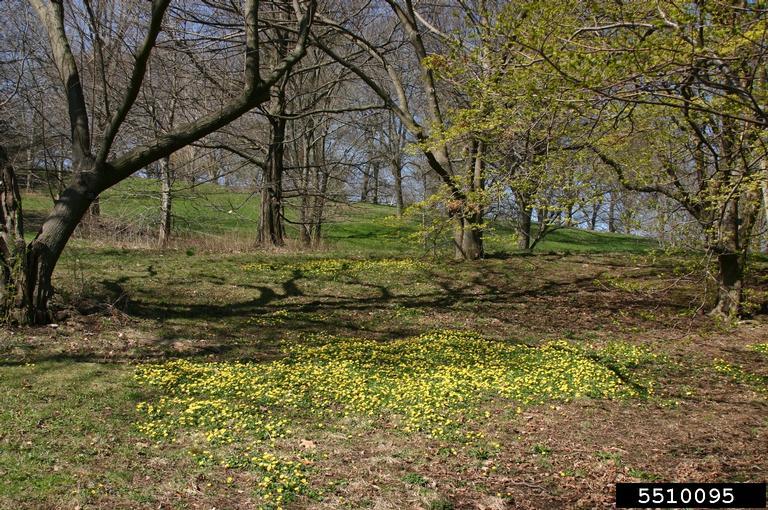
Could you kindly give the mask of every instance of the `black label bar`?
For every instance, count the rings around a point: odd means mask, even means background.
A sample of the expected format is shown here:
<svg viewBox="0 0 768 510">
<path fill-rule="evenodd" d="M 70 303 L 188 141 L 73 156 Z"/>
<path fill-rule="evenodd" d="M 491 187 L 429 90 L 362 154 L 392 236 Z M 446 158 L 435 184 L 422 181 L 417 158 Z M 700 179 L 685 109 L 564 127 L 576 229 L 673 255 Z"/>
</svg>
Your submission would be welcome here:
<svg viewBox="0 0 768 510">
<path fill-rule="evenodd" d="M 766 508 L 766 483 L 616 483 L 616 508 Z"/>
</svg>

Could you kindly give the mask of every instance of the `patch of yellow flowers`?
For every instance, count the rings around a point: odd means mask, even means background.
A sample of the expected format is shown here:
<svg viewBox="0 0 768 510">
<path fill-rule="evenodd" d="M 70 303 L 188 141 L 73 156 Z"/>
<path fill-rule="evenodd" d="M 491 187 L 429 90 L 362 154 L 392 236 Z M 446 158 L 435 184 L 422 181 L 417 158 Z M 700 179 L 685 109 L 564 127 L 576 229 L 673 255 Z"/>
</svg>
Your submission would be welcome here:
<svg viewBox="0 0 768 510">
<path fill-rule="evenodd" d="M 305 277 L 334 277 L 344 274 L 354 274 L 368 272 L 393 272 L 416 271 L 426 268 L 426 263 L 412 258 L 396 259 L 392 258 L 376 259 L 353 259 L 329 258 L 312 260 L 293 264 L 267 263 L 251 263 L 243 265 L 242 269 L 249 272 L 265 272 L 298 273 Z"/>
<path fill-rule="evenodd" d="M 284 324 L 290 317 L 290 311 L 283 309 L 279 309 L 272 312 L 249 318 L 247 321 L 248 323 L 263 326 L 274 326 Z"/>
<path fill-rule="evenodd" d="M 761 354 L 768 355 L 768 343 L 758 343 L 756 344 L 750 345 L 748 348 L 753 351 Z"/>
<path fill-rule="evenodd" d="M 753 373 L 748 371 L 740 365 L 736 364 L 731 364 L 720 358 L 714 360 L 713 365 L 714 369 L 719 373 L 726 376 L 735 382 L 747 385 L 757 391 L 768 395 L 768 376 Z"/>
<path fill-rule="evenodd" d="M 565 341 L 553 341 L 537 347 L 487 340 L 476 334 L 456 331 L 440 331 L 386 343 L 318 335 L 285 345 L 285 358 L 267 363 L 216 362 L 202 363 L 181 360 L 138 366 L 136 376 L 139 382 L 159 389 L 163 397 L 156 402 L 139 404 L 147 419 L 138 428 L 153 438 L 172 441 L 182 430 L 219 446 L 253 440 L 266 446 L 289 433 L 287 416 L 308 415 L 315 422 L 336 416 L 362 415 L 385 419 L 405 432 L 421 432 L 437 438 L 472 440 L 474 432 L 462 430 L 490 416 L 480 413 L 479 404 L 494 398 L 510 401 L 510 409 L 554 400 L 565 401 L 584 397 L 617 399 L 639 396 L 638 388 L 625 383 L 621 377 L 581 349 Z M 265 472 L 258 489 L 265 501 L 277 504 L 307 488 L 301 464 L 270 457 L 250 461 L 250 466 Z M 641 350 L 623 353 L 614 349 L 609 357 L 630 356 L 629 365 L 644 360 Z M 230 461 L 227 465 L 239 465 L 249 458 L 245 452 L 240 460 Z"/>
</svg>

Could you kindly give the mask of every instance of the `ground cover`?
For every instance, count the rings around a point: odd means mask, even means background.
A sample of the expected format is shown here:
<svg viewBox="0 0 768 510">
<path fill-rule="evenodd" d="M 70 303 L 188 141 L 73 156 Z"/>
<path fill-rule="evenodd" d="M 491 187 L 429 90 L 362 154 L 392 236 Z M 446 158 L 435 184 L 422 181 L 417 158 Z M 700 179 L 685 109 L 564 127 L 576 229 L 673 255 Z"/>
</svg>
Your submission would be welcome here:
<svg viewBox="0 0 768 510">
<path fill-rule="evenodd" d="M 698 313 L 702 301 L 700 281 L 689 270 L 695 259 L 643 251 L 615 251 L 612 242 L 586 254 L 573 244 L 567 251 L 504 255 L 469 264 L 427 257 L 416 248 L 404 254 L 362 248 L 352 257 L 337 247 L 310 253 L 224 253 L 191 245 L 165 251 L 83 238 L 70 245 L 55 277 L 62 311 L 54 326 L 4 330 L 0 339 L 0 508 L 372 508 L 381 509 L 611 507 L 615 481 L 760 481 L 766 478 L 768 431 L 766 321 L 759 315 L 737 324 L 721 323 Z M 757 259 L 752 277 L 759 286 L 766 267 Z"/>
</svg>

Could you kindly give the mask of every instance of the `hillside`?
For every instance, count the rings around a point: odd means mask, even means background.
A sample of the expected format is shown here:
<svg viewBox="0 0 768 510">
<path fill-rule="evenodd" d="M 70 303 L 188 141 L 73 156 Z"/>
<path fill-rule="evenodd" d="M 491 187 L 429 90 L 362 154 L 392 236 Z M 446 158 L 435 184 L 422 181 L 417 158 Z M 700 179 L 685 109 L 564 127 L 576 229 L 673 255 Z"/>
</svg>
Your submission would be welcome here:
<svg viewBox="0 0 768 510">
<path fill-rule="evenodd" d="M 199 184 L 194 186 L 179 187 L 173 194 L 174 235 L 183 241 L 205 240 L 218 245 L 217 239 L 225 239 L 241 250 L 248 248 L 255 238 L 259 214 L 259 196 L 251 192 L 234 190 L 214 184 Z M 420 227 L 418 218 L 397 219 L 395 208 L 387 205 L 331 203 L 327 206 L 324 240 L 325 251 L 359 255 L 416 254 L 430 252 L 433 243 L 426 247 L 418 234 Z M 101 195 L 100 206 L 107 230 L 101 233 L 101 237 L 109 239 L 111 227 L 117 240 L 134 241 L 143 246 L 150 246 L 159 224 L 160 190 L 159 181 L 133 177 L 123 182 Z M 536 248 L 535 252 L 643 252 L 656 246 L 653 240 L 636 236 L 567 228 L 550 233 Z M 23 194 L 24 209 L 27 220 L 27 235 L 32 235 L 52 203 L 50 196 L 39 192 Z M 510 224 L 497 222 L 486 237 L 486 249 L 489 254 L 515 252 L 514 230 Z M 289 221 L 285 227 L 291 239 L 297 238 L 297 227 L 289 222 L 297 220 L 296 210 L 289 206 L 285 214 Z M 448 235 L 436 244 L 442 250 L 449 246 Z"/>
</svg>

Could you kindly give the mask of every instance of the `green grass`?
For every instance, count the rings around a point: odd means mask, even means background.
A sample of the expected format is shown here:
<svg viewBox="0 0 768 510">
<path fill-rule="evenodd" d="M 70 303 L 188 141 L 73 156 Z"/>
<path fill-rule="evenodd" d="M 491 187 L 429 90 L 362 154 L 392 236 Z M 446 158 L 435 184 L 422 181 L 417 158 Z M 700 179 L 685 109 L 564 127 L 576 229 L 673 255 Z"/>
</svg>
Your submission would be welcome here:
<svg viewBox="0 0 768 510">
<path fill-rule="evenodd" d="M 60 301 L 96 309 L 61 320 L 58 327 L 6 331 L 0 344 L 0 508 L 266 508 L 294 500 L 285 508 L 371 508 L 379 498 L 392 508 L 464 506 L 461 494 L 506 494 L 505 481 L 534 473 L 568 473 L 568 483 L 594 476 L 593 466 L 630 466 L 668 477 L 681 458 L 666 466 L 650 466 L 623 441 L 628 437 L 655 439 L 654 431 L 619 430 L 612 439 L 584 437 L 572 452 L 562 436 L 577 431 L 586 434 L 616 413 L 615 427 L 645 427 L 647 415 L 684 424 L 706 389 L 698 388 L 695 396 L 668 385 L 691 367 L 667 363 L 669 351 L 688 349 L 679 359 L 687 364 L 698 355 L 699 344 L 669 341 L 680 308 L 693 306 L 699 288 L 689 285 L 676 301 L 649 300 L 632 288 L 599 284 L 605 274 L 657 286 L 675 263 L 651 257 L 597 253 L 499 257 L 470 263 L 410 256 L 373 256 L 366 248 L 353 257 L 333 253 L 219 253 L 211 251 L 118 248 L 78 239 L 66 252 L 55 278 Z M 758 377 L 766 346 L 752 339 L 740 358 L 725 350 L 729 366 L 742 366 Z M 709 364 L 685 385 L 712 383 L 749 388 L 757 380 L 722 376 Z M 555 478 L 537 478 L 534 484 L 570 491 Z M 708 445 L 711 416 L 698 417 Z M 659 407 L 672 392 L 681 409 Z M 625 326 L 637 327 L 643 334 L 627 335 Z M 565 425 L 561 417 L 583 412 Z M 673 454 L 689 460 L 682 447 Z M 695 332 L 708 341 L 706 328 Z M 366 221 L 376 220 L 375 207 Z"/>
<path fill-rule="evenodd" d="M 134 410 L 136 394 L 128 367 L 90 363 L 60 362 L 45 362 L 32 365 L 6 366 L 0 370 L 0 438 L 0 508 L 11 508 L 14 502 L 22 502 L 28 507 L 54 507 L 58 499 L 65 495 L 68 500 L 84 503 L 93 502 L 106 490 L 122 494 L 129 499 L 140 496 L 141 488 L 133 485 L 135 445 L 141 439 L 128 424 L 136 420 Z M 108 464 L 112 458 L 119 459 L 119 464 L 111 468 Z"/>
<path fill-rule="evenodd" d="M 624 234 L 601 232 L 569 228 L 556 230 L 550 234 L 536 246 L 536 251 L 543 252 L 553 251 L 558 252 L 624 252 L 641 253 L 659 247 L 653 239 Z"/>
<path fill-rule="evenodd" d="M 232 236 L 245 240 L 255 240 L 259 214 L 259 196 L 250 192 L 234 190 L 208 183 L 193 186 L 182 184 L 173 194 L 174 234 L 178 236 L 209 238 Z M 381 249 L 391 252 L 409 248 L 406 243 L 406 237 L 417 229 L 413 222 L 401 222 L 394 218 L 395 209 L 389 206 L 366 204 L 340 204 L 328 203 L 323 235 L 331 247 L 345 253 L 369 252 Z M 99 197 L 102 216 L 135 232 L 153 234 L 159 226 L 160 186 L 158 181 L 131 177 L 105 192 Z M 53 203 L 49 195 L 39 192 L 24 194 L 22 199 L 30 236 L 50 209 Z M 297 211 L 289 205 L 286 212 L 288 219 L 294 222 L 297 218 Z M 289 237 L 297 238 L 296 227 L 287 222 L 286 227 Z"/>
<path fill-rule="evenodd" d="M 324 240 L 327 249 L 336 254 L 364 256 L 369 254 L 384 255 L 425 253 L 418 234 L 419 223 L 417 218 L 397 219 L 395 208 L 387 205 L 328 203 L 326 210 L 326 223 L 323 228 Z M 173 202 L 174 232 L 177 236 L 210 239 L 227 236 L 248 242 L 255 239 L 259 213 L 259 196 L 250 192 L 234 190 L 209 183 L 192 186 L 187 183 L 177 183 Z M 131 178 L 104 192 L 100 201 L 103 216 L 131 232 L 153 236 L 159 224 L 160 186 L 158 180 Z M 612 234 L 575 229 L 559 229 L 548 235 L 536 248 L 536 252 L 643 252 L 656 247 L 654 240 L 621 234 Z M 27 216 L 28 236 L 32 234 L 53 203 L 49 195 L 39 192 L 23 195 L 24 210 Z M 488 254 L 516 252 L 513 227 L 499 222 L 488 236 L 486 247 Z M 297 220 L 297 211 L 289 204 L 286 211 L 288 220 Z M 296 239 L 297 233 L 296 226 L 286 223 L 288 237 Z M 446 252 L 450 249 L 450 240 L 448 235 L 437 244 Z"/>
</svg>

